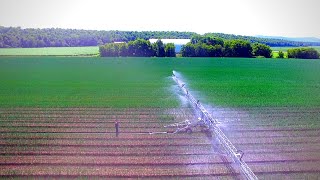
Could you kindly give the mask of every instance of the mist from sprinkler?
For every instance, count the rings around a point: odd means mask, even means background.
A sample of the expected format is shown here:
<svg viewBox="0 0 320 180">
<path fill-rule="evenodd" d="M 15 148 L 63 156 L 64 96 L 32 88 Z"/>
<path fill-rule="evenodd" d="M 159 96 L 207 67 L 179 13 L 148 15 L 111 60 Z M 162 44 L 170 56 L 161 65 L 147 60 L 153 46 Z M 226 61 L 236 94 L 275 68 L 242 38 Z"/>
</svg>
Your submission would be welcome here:
<svg viewBox="0 0 320 180">
<path fill-rule="evenodd" d="M 172 72 L 172 76 L 178 78 L 180 83 L 181 83 L 182 87 L 185 87 L 186 85 L 185 81 L 181 73 L 178 72 L 174 70 Z M 183 105 L 185 105 L 189 103 L 189 102 L 185 96 L 186 95 L 181 95 L 177 92 L 181 92 L 182 91 L 178 89 L 180 88 L 175 88 L 175 92 L 179 94 L 179 98 L 182 103 L 183 101 Z M 223 121 L 219 121 L 216 125 L 226 130 L 231 130 L 228 127 L 228 123 L 224 123 Z M 214 112 L 211 112 L 212 109 L 214 109 L 212 105 L 205 104 L 201 104 L 206 108 L 204 109 L 210 110 L 210 114 L 212 114 L 214 116 L 219 115 Z M 199 92 L 190 91 L 188 88 L 189 93 L 194 94 L 192 95 L 196 94 L 197 96 L 201 96 Z M 194 113 L 199 117 L 201 117 L 201 114 L 195 110 L 194 109 Z"/>
<path fill-rule="evenodd" d="M 177 97 L 178 100 L 179 98 L 180 106 L 183 107 L 189 107 L 190 105 L 188 100 L 182 92 L 181 94 L 181 89 L 175 85 L 171 85 L 170 87 L 170 91 L 174 93 Z M 181 74 L 179 72 L 175 71 L 173 71 L 172 74 L 173 75 L 167 78 L 173 79 L 172 78 L 172 76 L 175 76 L 179 78 L 179 79 L 183 79 Z M 182 82 L 185 84 L 183 81 Z"/>
<path fill-rule="evenodd" d="M 229 167 L 227 168 L 229 169 L 233 169 L 233 165 L 237 165 L 240 166 L 241 172 L 241 174 L 245 176 L 247 179 L 251 179 L 255 180 L 259 179 L 256 176 L 247 164 L 243 161 L 242 162 L 243 153 L 242 151 L 237 149 L 228 138 L 225 134 L 220 128 L 221 124 L 218 120 L 213 118 L 210 114 L 206 109 L 200 102 L 200 101 L 195 99 L 185 87 L 186 84 L 181 80 L 179 79 L 182 79 L 181 74 L 175 71 L 173 71 L 172 78 L 178 85 L 183 92 L 184 92 L 186 97 L 194 106 L 199 112 L 200 110 L 200 116 L 201 118 L 207 125 L 215 135 L 215 137 L 221 144 L 225 151 L 233 161 Z M 228 158 L 221 156 L 224 158 L 222 158 L 224 162 L 229 162 Z M 213 142 L 214 148 L 215 146 Z M 219 153 L 218 148 L 217 151 Z M 209 109 L 212 110 L 212 108 Z M 217 140 L 212 140 L 215 141 Z"/>
</svg>

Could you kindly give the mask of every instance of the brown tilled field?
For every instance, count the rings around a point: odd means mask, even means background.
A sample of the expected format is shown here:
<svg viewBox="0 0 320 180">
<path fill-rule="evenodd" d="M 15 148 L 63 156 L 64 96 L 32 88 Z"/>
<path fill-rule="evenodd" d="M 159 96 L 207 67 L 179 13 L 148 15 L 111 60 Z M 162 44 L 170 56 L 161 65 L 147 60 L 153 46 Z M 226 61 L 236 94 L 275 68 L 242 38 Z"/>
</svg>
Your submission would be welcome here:
<svg viewBox="0 0 320 180">
<path fill-rule="evenodd" d="M 213 178 L 230 179 L 243 179 L 239 169 L 226 155 L 212 134 L 202 132 L 196 128 L 192 134 L 183 133 L 173 134 L 174 128 L 164 128 L 168 124 L 196 118 L 190 108 L 164 109 L 160 108 L 130 109 L 95 108 L 1 108 L 0 113 L 0 173 L 3 178 L 76 178 L 80 177 L 93 178 L 148 178 L 209 179 Z M 320 108 L 259 108 L 237 109 L 214 108 L 209 111 L 221 122 L 220 126 L 236 147 L 244 152 L 243 159 L 260 179 L 317 179 L 320 175 L 320 129 L 307 126 L 308 119 L 320 120 Z M 116 137 L 114 123 L 118 119 L 120 133 Z"/>
</svg>

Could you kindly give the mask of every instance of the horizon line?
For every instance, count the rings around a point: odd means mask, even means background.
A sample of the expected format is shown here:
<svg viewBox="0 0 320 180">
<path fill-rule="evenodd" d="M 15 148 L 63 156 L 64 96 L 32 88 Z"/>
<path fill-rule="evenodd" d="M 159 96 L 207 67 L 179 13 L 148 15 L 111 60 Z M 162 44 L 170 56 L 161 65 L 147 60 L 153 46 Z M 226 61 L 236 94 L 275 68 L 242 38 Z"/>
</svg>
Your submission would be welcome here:
<svg viewBox="0 0 320 180">
<path fill-rule="evenodd" d="M 31 29 L 41 29 L 39 30 L 48 29 L 57 29 L 72 30 L 76 30 L 95 31 L 112 31 L 131 32 L 182 32 L 195 33 L 201 35 L 202 35 L 210 33 L 224 34 L 240 36 L 246 36 L 253 37 L 270 39 L 271 38 L 275 39 L 284 38 L 316 38 L 320 40 L 320 35 L 319 37 L 315 36 L 292 36 L 272 35 L 264 35 L 262 34 L 252 35 L 238 34 L 234 33 L 214 32 L 208 32 L 202 33 L 191 31 L 170 30 L 132 30 L 108 29 L 99 29 L 79 28 L 75 28 L 55 27 L 33 27 L 13 26 L 6 26 L 0 25 L 0 27 L 8 28 L 12 28 Z"/>
</svg>

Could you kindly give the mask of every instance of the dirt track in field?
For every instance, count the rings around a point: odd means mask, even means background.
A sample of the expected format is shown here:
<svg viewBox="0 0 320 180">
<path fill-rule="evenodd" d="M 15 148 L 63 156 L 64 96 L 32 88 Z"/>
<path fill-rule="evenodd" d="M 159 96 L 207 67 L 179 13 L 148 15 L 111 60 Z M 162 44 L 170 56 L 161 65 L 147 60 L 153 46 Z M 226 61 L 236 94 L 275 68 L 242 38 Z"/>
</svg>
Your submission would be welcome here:
<svg viewBox="0 0 320 180">
<path fill-rule="evenodd" d="M 26 177 L 35 178 L 39 177 L 52 178 L 66 177 L 74 178 L 78 177 L 111 178 L 145 177 L 160 178 L 204 178 L 241 179 L 240 171 L 224 153 L 219 144 L 212 146 L 213 136 L 196 130 L 191 134 L 180 133 L 172 134 L 175 128 L 163 128 L 169 124 L 195 118 L 190 108 L 164 109 L 155 108 L 135 109 L 86 108 L 13 108 L 7 109 L 1 108 L 0 113 L 0 174 L 4 177 Z M 236 147 L 245 153 L 243 158 L 260 179 L 282 179 L 286 177 L 311 178 L 320 176 L 320 129 L 308 125 L 309 120 L 320 120 L 320 108 L 258 108 L 236 109 L 215 108 L 210 110 L 214 116 L 221 122 L 220 126 Z M 114 123 L 117 118 L 120 124 L 120 133 L 118 138 L 115 133 Z"/>
</svg>

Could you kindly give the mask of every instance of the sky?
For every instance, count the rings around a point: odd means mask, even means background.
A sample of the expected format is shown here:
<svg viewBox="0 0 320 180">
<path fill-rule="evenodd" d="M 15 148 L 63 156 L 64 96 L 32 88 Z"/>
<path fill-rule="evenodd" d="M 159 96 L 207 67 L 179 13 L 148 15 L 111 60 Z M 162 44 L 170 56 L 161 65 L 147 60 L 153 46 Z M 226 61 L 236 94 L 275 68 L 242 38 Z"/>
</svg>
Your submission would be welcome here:
<svg viewBox="0 0 320 180">
<path fill-rule="evenodd" d="M 215 32 L 242 35 L 259 35 L 274 36 L 297 37 L 316 37 L 320 38 L 320 25 L 319 21 L 320 13 L 320 0 L 156 0 L 51 0 L 0 0 L 0 26 L 9 26 L 27 28 L 64 28 L 81 29 L 104 30 L 152 31 L 187 31 L 201 33 Z"/>
</svg>

